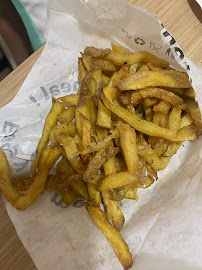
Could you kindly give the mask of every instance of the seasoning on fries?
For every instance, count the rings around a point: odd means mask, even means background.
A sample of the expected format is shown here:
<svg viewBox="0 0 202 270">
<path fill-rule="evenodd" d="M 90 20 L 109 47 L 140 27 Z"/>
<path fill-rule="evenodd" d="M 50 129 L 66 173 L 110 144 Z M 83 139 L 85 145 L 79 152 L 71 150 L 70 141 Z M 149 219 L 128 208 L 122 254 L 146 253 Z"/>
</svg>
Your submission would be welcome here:
<svg viewBox="0 0 202 270">
<path fill-rule="evenodd" d="M 9 165 L 3 151 L 0 149 L 0 189 L 2 193 L 12 206 L 19 210 L 24 210 L 30 206 L 45 189 L 56 190 L 61 194 L 65 202 L 71 203 L 79 196 L 89 201 L 85 206 L 92 220 L 108 240 L 124 269 L 128 269 L 133 265 L 132 256 L 127 245 L 120 234 L 125 218 L 118 203 L 123 199 L 138 200 L 137 189 L 142 188 L 147 188 L 158 179 L 157 172 L 166 168 L 171 158 L 177 151 L 184 140 L 194 141 L 202 133 L 201 114 L 197 103 L 194 99 L 195 95 L 186 73 L 172 69 L 167 61 L 158 58 L 147 52 L 139 52 L 128 54 L 119 46 L 112 44 L 112 49 L 99 49 L 87 46 L 78 61 L 79 86 L 78 93 L 56 99 L 53 99 L 53 105 L 46 119 L 42 135 L 36 150 L 36 155 L 32 162 L 30 175 L 11 176 Z M 50 170 L 56 164 L 56 175 L 51 175 Z M 99 208 L 102 202 L 105 207 L 105 212 Z"/>
</svg>

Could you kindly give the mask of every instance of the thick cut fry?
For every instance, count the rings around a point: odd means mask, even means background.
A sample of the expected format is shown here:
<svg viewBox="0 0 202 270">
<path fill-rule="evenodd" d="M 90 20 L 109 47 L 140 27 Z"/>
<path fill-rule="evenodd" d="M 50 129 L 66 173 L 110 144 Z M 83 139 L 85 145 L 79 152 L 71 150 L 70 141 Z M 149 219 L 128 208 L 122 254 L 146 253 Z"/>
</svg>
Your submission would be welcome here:
<svg viewBox="0 0 202 270">
<path fill-rule="evenodd" d="M 111 42 L 112 49 L 114 52 L 125 55 L 126 53 L 126 51 L 122 48 L 121 47 L 116 45 L 112 43 Z"/>
<path fill-rule="evenodd" d="M 163 113 L 159 112 L 155 111 L 157 112 L 154 112 L 153 117 L 153 123 L 163 128 L 166 128 L 167 127 L 168 119 L 168 114 Z"/>
<path fill-rule="evenodd" d="M 135 90 L 150 87 L 162 87 L 181 88 L 190 88 L 191 86 L 190 82 L 189 82 L 188 78 L 185 78 L 178 75 L 166 75 L 160 72 L 152 71 L 139 71 L 135 73 L 130 73 L 125 79 L 120 82 L 118 86 L 121 91 L 130 90 Z"/>
<path fill-rule="evenodd" d="M 139 155 L 147 161 L 147 162 L 151 167 L 153 169 L 156 171 L 165 169 L 167 166 L 167 162 L 162 161 L 157 155 L 155 151 L 152 149 L 149 149 L 145 150 L 139 153 Z"/>
<path fill-rule="evenodd" d="M 102 79 L 105 86 L 109 83 L 110 79 L 111 78 L 103 74 L 102 75 Z"/>
<path fill-rule="evenodd" d="M 168 141 L 164 140 L 163 142 L 155 146 L 153 149 L 156 153 L 158 157 L 159 157 L 164 154 L 168 147 L 169 143 Z"/>
<path fill-rule="evenodd" d="M 119 149 L 116 147 L 110 147 L 105 149 L 104 149 L 96 153 L 94 157 L 92 158 L 88 164 L 87 168 L 83 176 L 84 181 L 86 181 L 91 178 L 98 173 L 98 171 L 102 165 L 112 157 L 116 155 L 118 153 Z"/>
<path fill-rule="evenodd" d="M 177 151 L 181 145 L 183 143 L 179 142 L 171 142 L 167 148 L 167 149 L 163 154 L 163 156 L 168 157 L 174 155 Z"/>
<path fill-rule="evenodd" d="M 173 107 L 169 115 L 168 122 L 168 128 L 172 130 L 179 130 L 180 128 L 181 114 L 182 110 L 178 108 L 174 107 Z"/>
<path fill-rule="evenodd" d="M 185 127 L 178 132 L 164 128 L 162 128 L 155 124 L 154 123 L 143 120 L 134 114 L 133 114 L 120 106 L 113 103 L 108 99 L 107 98 L 105 94 L 105 87 L 102 95 L 102 99 L 105 106 L 118 116 L 128 123 L 137 130 L 141 132 L 151 136 L 155 136 L 167 139 L 173 141 L 195 140 L 196 140 L 197 136 L 193 129 Z"/>
<path fill-rule="evenodd" d="M 126 163 L 129 173 L 134 173 L 138 166 L 139 159 L 138 158 L 136 140 L 136 134 L 134 128 L 131 128 L 127 123 L 119 122 L 117 126 L 119 131 L 120 141 L 121 146 Z"/>
<path fill-rule="evenodd" d="M 81 143 L 79 145 L 79 150 L 81 151 L 86 150 L 91 143 L 91 139 L 92 127 L 91 123 L 84 115 L 80 113 L 81 130 Z"/>
<path fill-rule="evenodd" d="M 54 99 L 53 100 L 53 104 L 51 109 L 46 119 L 46 120 L 43 131 L 42 136 L 37 147 L 36 154 L 36 155 L 32 161 L 31 169 L 31 173 L 32 177 L 36 174 L 36 171 L 38 167 L 38 164 L 40 156 L 43 150 L 47 144 L 48 142 L 51 130 L 56 126 L 57 122 L 57 117 L 64 109 L 64 105 Z"/>
<path fill-rule="evenodd" d="M 57 173 L 63 175 L 61 174 L 66 174 L 71 175 L 75 174 L 75 172 L 69 162 L 66 158 L 62 157 L 62 158 L 58 163 L 56 167 L 56 169 Z"/>
<path fill-rule="evenodd" d="M 104 190 L 106 191 L 102 191 L 103 202 L 106 208 L 107 215 L 108 219 L 112 221 L 113 225 L 116 229 L 117 231 L 121 231 L 122 227 L 123 227 L 125 220 L 124 216 L 119 206 L 118 207 L 119 202 L 118 201 L 114 201 L 110 199 L 110 195 L 108 190 Z"/>
<path fill-rule="evenodd" d="M 65 123 L 67 124 L 62 124 L 57 126 L 53 128 L 50 134 L 50 139 L 52 143 L 59 144 L 61 143 L 62 139 L 66 137 L 66 135 L 68 135 L 72 137 L 76 135 L 77 130 L 76 129 L 76 125 L 73 123 Z"/>
<path fill-rule="evenodd" d="M 80 90 L 79 99 L 76 106 L 76 113 L 75 117 L 76 121 L 76 126 L 79 134 L 81 134 L 81 130 L 80 113 L 81 113 L 88 119 L 90 119 L 90 110 L 91 104 L 90 85 L 90 80 L 92 71 L 90 71 L 90 73 L 89 71 L 83 80 L 82 79 Z"/>
<path fill-rule="evenodd" d="M 14 205 L 18 210 L 23 210 L 27 208 L 29 206 L 34 203 L 40 193 L 44 190 L 49 171 L 53 166 L 60 156 L 62 151 L 61 147 L 55 146 L 53 147 L 49 147 L 45 148 L 40 157 L 39 164 L 38 172 L 35 177 L 33 183 L 24 196 L 18 199 Z"/>
<path fill-rule="evenodd" d="M 111 126 L 111 111 L 103 105 L 103 104 L 99 99 L 98 104 L 97 120 L 96 124 L 101 127 L 105 128 L 109 128 L 110 130 Z"/>
<path fill-rule="evenodd" d="M 93 204 L 99 207 L 101 202 L 101 195 L 99 191 L 97 190 L 96 186 L 88 183 L 87 185 L 89 196 L 90 199 Z"/>
<path fill-rule="evenodd" d="M 183 127 L 191 125 L 193 123 L 193 119 L 191 118 L 190 114 L 186 113 L 188 114 L 186 114 L 183 116 L 182 117 L 180 123 L 180 129 L 184 128 Z"/>
<path fill-rule="evenodd" d="M 21 196 L 13 185 L 11 180 L 11 176 L 10 169 L 7 159 L 3 151 L 3 150 L 0 149 L 0 189 L 3 195 L 4 195 L 8 202 L 10 202 L 13 207 L 15 203 Z"/>
<path fill-rule="evenodd" d="M 117 53 L 113 51 L 110 51 L 108 54 L 103 57 L 102 58 L 106 60 L 110 60 L 116 65 L 122 66 L 125 63 L 131 65 L 135 63 L 151 63 L 156 66 L 159 67 L 163 67 L 168 66 L 168 62 L 164 60 L 160 59 L 153 55 L 148 52 L 142 51 L 130 54 L 125 54 L 125 55 Z"/>
<path fill-rule="evenodd" d="M 166 101 L 161 101 L 161 102 L 153 107 L 153 110 L 161 113 L 168 113 L 171 107 L 171 103 L 170 103 Z"/>
<path fill-rule="evenodd" d="M 75 115 L 75 108 L 74 106 L 70 106 L 70 107 L 63 112 L 64 113 L 59 114 L 57 118 L 60 123 L 62 124 L 66 122 L 70 122 L 74 119 Z"/>
<path fill-rule="evenodd" d="M 65 151 L 67 158 L 71 165 L 74 170 L 79 174 L 83 174 L 85 170 L 85 167 L 80 158 L 78 157 L 79 153 L 77 145 L 77 141 L 76 141 L 75 137 L 73 138 L 67 135 L 61 142 L 61 144 L 63 147 Z"/>
<path fill-rule="evenodd" d="M 134 91 L 131 97 L 131 102 L 134 106 L 139 103 L 140 103 L 141 100 L 147 98 L 156 98 L 161 99 L 168 102 L 174 106 L 178 106 L 184 108 L 185 108 L 185 105 L 183 103 L 183 99 L 176 95 L 171 92 L 165 90 L 160 88 L 147 88 L 138 91 Z"/>
<path fill-rule="evenodd" d="M 132 91 L 126 91 L 128 92 L 124 92 L 119 95 L 119 100 L 122 104 L 127 105 L 131 104 L 131 99 Z"/>
<path fill-rule="evenodd" d="M 117 87 L 120 82 L 125 78 L 126 78 L 126 77 L 129 73 L 129 65 L 123 65 L 120 70 L 116 73 L 116 76 L 113 83 L 113 87 Z"/>
<path fill-rule="evenodd" d="M 117 257 L 125 270 L 129 269 L 132 265 L 133 261 L 132 256 L 127 245 L 123 239 L 121 235 L 113 226 L 108 220 L 106 217 L 105 213 L 100 209 L 99 208 L 94 206 L 87 203 L 84 203 L 84 204 L 86 208 L 89 213 L 90 217 L 94 223 L 106 237 L 113 249 Z"/>
<path fill-rule="evenodd" d="M 148 71 L 149 70 L 148 65 L 145 64 L 141 66 L 138 71 Z"/>
<path fill-rule="evenodd" d="M 59 100 L 65 103 L 66 103 L 71 106 L 76 106 L 79 99 L 79 95 L 77 94 L 72 94 L 62 97 L 60 97 Z"/>
<path fill-rule="evenodd" d="M 102 182 L 98 188 L 99 191 L 107 190 L 116 188 L 123 187 L 127 185 L 133 184 L 137 182 L 139 182 L 140 179 L 138 175 L 136 174 L 132 174 L 128 172 L 117 172 L 119 173 L 112 174 L 105 177 Z"/>
</svg>

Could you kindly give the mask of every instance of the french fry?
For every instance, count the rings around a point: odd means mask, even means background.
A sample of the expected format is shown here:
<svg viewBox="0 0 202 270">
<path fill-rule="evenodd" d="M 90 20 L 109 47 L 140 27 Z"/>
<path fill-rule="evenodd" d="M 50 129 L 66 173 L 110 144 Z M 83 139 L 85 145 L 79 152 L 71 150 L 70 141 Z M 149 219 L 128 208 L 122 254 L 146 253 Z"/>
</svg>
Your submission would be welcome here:
<svg viewBox="0 0 202 270">
<path fill-rule="evenodd" d="M 171 107 L 171 103 L 170 103 L 166 101 L 161 101 L 161 102 L 154 106 L 153 109 L 155 111 L 157 111 L 161 113 L 168 113 Z"/>
<path fill-rule="evenodd" d="M 138 91 L 134 91 L 131 97 L 131 102 L 134 106 L 139 103 L 140 103 L 141 100 L 147 98 L 156 98 L 161 99 L 168 102 L 174 106 L 185 108 L 185 106 L 183 103 L 183 99 L 176 95 L 171 92 L 165 90 L 160 88 L 145 88 L 147 89 L 142 89 Z"/>
<path fill-rule="evenodd" d="M 83 180 L 78 180 L 80 181 L 75 181 L 71 183 L 71 187 L 74 192 L 80 196 L 86 199 L 87 200 L 89 200 L 89 196 L 87 187 Z"/>
<path fill-rule="evenodd" d="M 130 199 L 138 201 L 137 188 L 130 187 L 127 191 L 127 192 L 125 196 L 126 199 Z"/>
<path fill-rule="evenodd" d="M 98 188 L 99 191 L 107 190 L 116 188 L 123 187 L 128 185 L 133 184 L 139 181 L 139 176 L 135 174 L 132 174 L 128 172 L 120 172 L 112 174 L 111 174 L 105 177 L 102 182 Z"/>
<path fill-rule="evenodd" d="M 50 138 L 51 142 L 56 144 L 61 142 L 64 137 L 65 139 L 66 135 L 68 135 L 72 137 L 76 135 L 77 130 L 76 129 L 76 125 L 73 123 L 66 123 L 54 127 L 51 132 L 50 134 Z"/>
<path fill-rule="evenodd" d="M 125 270 L 129 269 L 132 265 L 133 261 L 132 256 L 127 245 L 120 234 L 107 219 L 105 214 L 102 210 L 95 206 L 91 205 L 87 203 L 84 203 L 84 204 L 86 208 L 89 213 L 90 217 L 94 223 L 106 237 L 113 249 L 117 257 Z"/>
<path fill-rule="evenodd" d="M 174 107 L 173 107 L 169 115 L 168 120 L 168 128 L 172 130 L 179 130 L 180 126 L 181 118 L 181 114 L 182 110 L 178 108 Z"/>
<path fill-rule="evenodd" d="M 30 187 L 25 195 L 21 197 L 15 202 L 14 207 L 18 209 L 19 210 L 23 210 L 27 208 L 29 206 L 34 203 L 40 193 L 44 190 L 49 171 L 61 155 L 61 147 L 55 146 L 53 147 L 48 147 L 44 149 L 40 156 L 38 172 L 34 178 L 34 182 L 33 183 Z"/>
<path fill-rule="evenodd" d="M 145 116 L 145 120 L 148 121 L 152 121 L 153 119 L 153 113 L 154 115 L 153 110 L 151 107 L 146 107 L 148 108 L 144 108 Z"/>
<path fill-rule="evenodd" d="M 121 146 L 124 156 L 129 173 L 134 173 L 138 166 L 139 159 L 138 158 L 136 140 L 136 134 L 134 129 L 130 127 L 131 126 L 127 124 L 122 122 L 118 122 L 118 125 L 117 125 L 119 133 L 120 138 L 120 142 Z"/>
<path fill-rule="evenodd" d="M 110 130 L 111 126 L 111 111 L 103 105 L 103 104 L 99 99 L 98 104 L 97 120 L 96 124 L 101 127 L 105 128 L 109 128 Z"/>
<path fill-rule="evenodd" d="M 185 78 L 178 75 L 167 75 L 160 72 L 154 71 L 139 71 L 135 73 L 130 73 L 125 79 L 120 82 L 118 86 L 121 91 L 131 90 L 135 90 L 150 87 L 161 87 L 180 88 L 190 88 L 191 86 L 190 82 L 189 82 L 188 78 Z"/>
<path fill-rule="evenodd" d="M 126 53 L 126 51 L 119 46 L 115 45 L 116 44 L 111 43 L 112 49 L 114 52 L 125 55 Z"/>
<path fill-rule="evenodd" d="M 57 116 L 64 110 L 64 106 L 59 102 L 55 99 L 53 99 L 53 104 L 51 109 L 46 119 L 46 120 L 43 131 L 42 136 L 38 144 L 36 152 L 36 155 L 32 161 L 31 170 L 31 174 L 33 178 L 36 174 L 36 171 L 38 167 L 39 164 L 38 164 L 40 157 L 41 154 L 48 142 L 51 130 L 56 126 L 57 122 Z"/>
<path fill-rule="evenodd" d="M 71 106 L 76 106 L 79 98 L 79 95 L 77 94 L 71 94 L 63 97 L 61 97 L 57 100 L 63 101 L 62 102 L 66 103 Z"/>
<path fill-rule="evenodd" d="M 97 190 L 96 186 L 88 183 L 87 186 L 88 191 L 89 195 L 89 197 L 91 201 L 94 205 L 99 207 L 101 202 L 101 195 L 99 191 Z"/>
<path fill-rule="evenodd" d="M 102 165 L 112 157 L 116 155 L 118 153 L 119 149 L 116 147 L 108 147 L 110 148 L 103 149 L 95 154 L 95 155 L 90 161 L 88 164 L 87 168 L 83 176 L 84 180 L 85 181 L 86 181 L 92 177 L 96 174 L 98 173 L 98 171 Z"/>
<path fill-rule="evenodd" d="M 78 194 L 77 194 L 73 191 L 71 187 L 70 187 L 66 190 L 60 190 L 59 193 L 60 193 L 62 197 L 64 202 L 67 203 L 69 203 L 70 204 L 78 198 Z"/>
<path fill-rule="evenodd" d="M 190 115 L 193 120 L 194 124 L 194 126 L 198 134 L 200 135 L 202 134 L 202 130 L 201 115 L 199 108 L 197 104 L 193 99 L 189 98 L 185 99 L 184 101 L 187 106 L 186 110 Z"/>
<path fill-rule="evenodd" d="M 70 122 L 74 119 L 75 115 L 75 108 L 74 106 L 70 106 L 70 107 L 60 114 L 58 115 L 57 120 L 62 124 L 66 122 Z"/>
<path fill-rule="evenodd" d="M 151 107 L 157 104 L 158 102 L 159 101 L 155 98 L 145 98 L 143 101 L 143 103 L 144 107 L 149 108 L 147 107 Z M 123 93 L 125 93 L 124 91 Z"/>
<path fill-rule="evenodd" d="M 180 125 L 180 129 L 184 128 L 183 127 L 191 125 L 193 123 L 193 119 L 191 118 L 190 114 L 186 113 L 188 114 L 185 114 L 185 115 L 181 117 Z"/>
<path fill-rule="evenodd" d="M 163 127 L 161 128 L 165 128 L 167 127 L 168 119 L 168 114 L 159 112 L 157 111 L 155 111 L 153 115 L 153 123 L 157 125 L 158 126 Z"/>
<path fill-rule="evenodd" d="M 181 146 L 182 142 L 172 142 L 168 145 L 167 149 L 163 154 L 163 156 L 168 157 L 170 157 L 176 153 L 180 146 Z"/>
</svg>

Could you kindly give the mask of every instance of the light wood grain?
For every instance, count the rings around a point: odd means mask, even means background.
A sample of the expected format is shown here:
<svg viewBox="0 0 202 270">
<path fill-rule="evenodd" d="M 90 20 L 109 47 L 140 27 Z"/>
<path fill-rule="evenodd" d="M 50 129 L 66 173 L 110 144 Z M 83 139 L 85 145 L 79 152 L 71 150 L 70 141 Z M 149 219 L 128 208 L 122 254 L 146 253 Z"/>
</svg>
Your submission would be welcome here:
<svg viewBox="0 0 202 270">
<path fill-rule="evenodd" d="M 169 0 L 171 1 L 163 0 L 154 0 L 150 1 L 146 0 L 131 0 L 130 3 L 143 8 L 150 12 L 155 13 L 160 19 L 167 29 L 176 39 L 187 56 L 200 65 L 202 61 L 202 25 L 200 21 L 202 18 L 202 12 L 197 3 L 193 0 Z M 31 270 L 36 269 L 31 259 L 25 250 L 19 239 L 11 222 L 6 212 L 1 196 L 0 197 L 0 269 L 5 270 Z M 6 78 L 0 83 L 0 108 L 11 101 L 18 91 L 29 72 L 41 53 L 43 48 L 42 46 L 40 49 L 31 56 Z"/>
</svg>

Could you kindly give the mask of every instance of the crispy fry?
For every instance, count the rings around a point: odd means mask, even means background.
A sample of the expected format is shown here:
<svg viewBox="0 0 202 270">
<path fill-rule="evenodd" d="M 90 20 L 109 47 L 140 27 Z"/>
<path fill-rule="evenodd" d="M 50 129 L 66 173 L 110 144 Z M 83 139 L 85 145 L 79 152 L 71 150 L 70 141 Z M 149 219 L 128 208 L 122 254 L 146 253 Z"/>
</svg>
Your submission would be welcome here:
<svg viewBox="0 0 202 270">
<path fill-rule="evenodd" d="M 75 181 L 71 183 L 71 187 L 75 193 L 79 195 L 87 200 L 89 200 L 89 196 L 87 187 L 83 180 L 78 180 L 80 181 Z"/>
<path fill-rule="evenodd" d="M 70 187 L 66 190 L 60 190 L 60 193 L 62 197 L 64 202 L 66 203 L 70 203 L 69 204 L 76 200 L 78 198 L 78 194 L 77 194 L 73 191 L 71 187 Z"/>
<path fill-rule="evenodd" d="M 121 91 L 130 90 L 135 90 L 150 87 L 162 87 L 181 88 L 190 88 L 191 86 L 190 82 L 189 82 L 188 78 L 185 78 L 178 75 L 166 75 L 160 72 L 152 71 L 139 71 L 135 73 L 130 73 L 125 79 L 120 82 L 118 86 Z"/>
<path fill-rule="evenodd" d="M 123 187 L 127 185 L 134 184 L 134 183 L 139 181 L 140 180 L 138 175 L 129 173 L 130 172 L 119 172 L 117 173 L 111 174 L 105 177 L 102 182 L 98 188 L 99 191 L 107 190 L 116 188 Z"/>
<path fill-rule="evenodd" d="M 129 269 L 132 265 L 133 261 L 132 256 L 127 245 L 120 234 L 111 224 L 106 217 L 105 213 L 102 210 L 95 206 L 91 205 L 87 203 L 84 203 L 85 206 L 91 218 L 94 223 L 106 237 L 113 249 L 119 260 L 125 270 Z"/>
<path fill-rule="evenodd" d="M 193 120 L 194 124 L 194 127 L 199 135 L 201 135 L 202 133 L 202 129 L 201 114 L 199 108 L 197 104 L 193 99 L 189 98 L 185 99 L 184 101 L 187 106 L 186 110 L 190 115 Z"/>
<path fill-rule="evenodd" d="M 111 147 L 104 149 L 96 153 L 94 157 L 92 158 L 88 164 L 87 168 L 83 176 L 84 180 L 85 181 L 86 181 L 94 176 L 93 175 L 97 174 L 101 166 L 112 157 L 118 153 L 119 149 L 116 147 Z"/>
<path fill-rule="evenodd" d="M 180 124 L 180 129 L 184 128 L 183 127 L 191 125 L 193 123 L 193 119 L 191 118 L 190 114 L 187 113 L 186 115 L 182 116 Z"/>
<path fill-rule="evenodd" d="M 61 155 L 61 147 L 55 146 L 53 147 L 48 147 L 44 149 L 40 156 L 38 172 L 35 177 L 33 183 L 25 195 L 18 199 L 14 205 L 14 207 L 18 209 L 19 210 L 23 210 L 27 208 L 29 206 L 34 203 L 40 193 L 44 190 L 49 171 Z"/>
<path fill-rule="evenodd" d="M 166 101 L 161 101 L 161 102 L 154 106 L 153 109 L 155 111 L 157 111 L 161 113 L 168 113 L 171 107 L 171 103 L 170 103 Z"/>
<path fill-rule="evenodd" d="M 170 157 L 176 153 L 180 146 L 181 146 L 182 142 L 171 142 L 167 148 L 167 149 L 163 154 L 163 156 L 168 157 Z"/>
<path fill-rule="evenodd" d="M 36 155 L 32 161 L 31 169 L 31 173 L 32 177 L 35 176 L 37 168 L 38 168 L 38 164 L 40 157 L 41 154 L 43 150 L 47 144 L 49 139 L 49 136 L 51 131 L 57 123 L 57 116 L 64 110 L 64 106 L 59 102 L 57 100 L 53 99 L 53 104 L 51 109 L 46 119 L 46 120 L 43 131 L 42 136 L 37 147 L 36 154 Z"/>
<path fill-rule="evenodd" d="M 160 88 L 147 88 L 137 91 L 133 92 L 132 96 L 131 97 L 131 102 L 134 106 L 139 103 L 140 103 L 141 100 L 145 98 L 156 98 L 161 99 L 168 102 L 174 106 L 176 106 L 180 107 L 184 109 L 185 108 L 185 104 L 183 104 L 183 99 L 176 95 L 171 92 L 165 90 Z"/>
<path fill-rule="evenodd" d="M 111 126 L 111 111 L 103 105 L 103 104 L 99 99 L 98 103 L 98 107 L 97 120 L 96 124 L 100 126 L 101 127 L 105 128 L 109 128 L 110 130 Z"/>
<path fill-rule="evenodd" d="M 71 94 L 63 97 L 61 97 L 57 100 L 63 101 L 62 102 L 66 103 L 71 106 L 76 106 L 79 98 L 79 95 L 77 94 Z"/>
<path fill-rule="evenodd" d="M 73 123 L 66 123 L 54 127 L 51 132 L 50 135 L 50 139 L 52 143 L 59 144 L 61 143 L 62 139 L 66 137 L 66 135 L 68 135 L 72 137 L 76 135 L 77 130 L 76 129 L 76 125 Z"/>
<path fill-rule="evenodd" d="M 136 134 L 134 129 L 130 127 L 131 126 L 127 124 L 122 122 L 119 122 L 117 126 L 119 131 L 120 141 L 121 146 L 125 159 L 126 163 L 129 173 L 134 173 L 137 168 L 139 160 L 138 158 L 136 140 Z"/>
<path fill-rule="evenodd" d="M 180 127 L 181 115 L 182 110 L 178 108 L 173 107 L 169 115 L 168 122 L 168 128 L 172 130 L 179 130 Z"/>
<path fill-rule="evenodd" d="M 88 183 L 87 185 L 90 201 L 91 199 L 91 203 L 92 201 L 94 205 L 99 207 L 101 202 L 101 195 L 99 191 L 97 190 L 96 186 Z"/>
<path fill-rule="evenodd" d="M 125 55 L 126 53 L 126 51 L 119 46 L 115 45 L 116 44 L 111 43 L 112 49 L 114 52 Z"/>
</svg>

